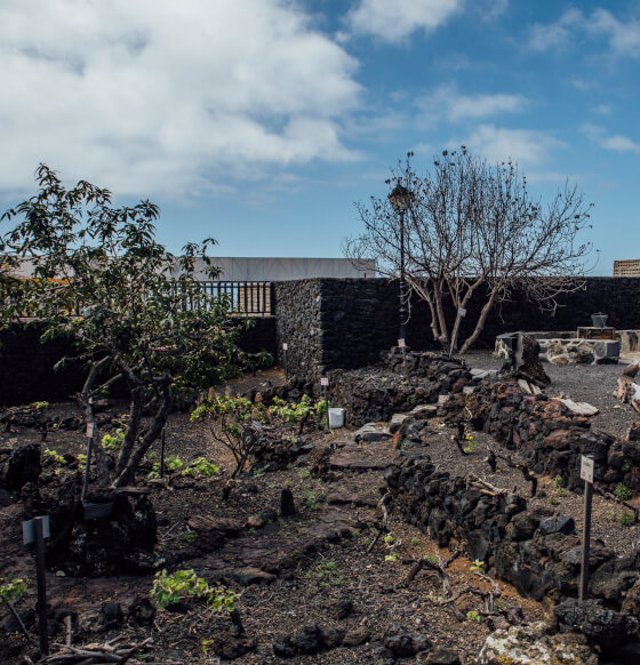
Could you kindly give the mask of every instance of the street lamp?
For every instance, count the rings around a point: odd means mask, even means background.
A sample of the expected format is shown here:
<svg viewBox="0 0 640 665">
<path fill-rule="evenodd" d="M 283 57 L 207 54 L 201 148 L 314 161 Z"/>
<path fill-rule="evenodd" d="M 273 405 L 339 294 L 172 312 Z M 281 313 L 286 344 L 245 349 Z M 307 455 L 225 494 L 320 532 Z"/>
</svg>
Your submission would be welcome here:
<svg viewBox="0 0 640 665">
<path fill-rule="evenodd" d="M 394 210 L 398 213 L 400 222 L 400 291 L 399 295 L 400 303 L 399 313 L 400 317 L 399 344 L 403 345 L 406 338 L 406 324 L 408 320 L 407 305 L 406 273 L 405 268 L 405 226 L 404 221 L 406 211 L 410 208 L 413 197 L 413 193 L 398 182 L 393 190 L 389 193 L 388 198 Z"/>
</svg>

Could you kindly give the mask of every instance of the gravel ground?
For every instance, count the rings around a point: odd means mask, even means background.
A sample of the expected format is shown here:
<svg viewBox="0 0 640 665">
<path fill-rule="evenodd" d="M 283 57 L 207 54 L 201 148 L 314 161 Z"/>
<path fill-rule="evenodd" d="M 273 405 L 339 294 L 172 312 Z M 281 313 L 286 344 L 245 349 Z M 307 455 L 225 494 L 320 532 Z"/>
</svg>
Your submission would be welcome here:
<svg viewBox="0 0 640 665">
<path fill-rule="evenodd" d="M 624 356 L 618 364 L 590 365 L 573 365 L 559 366 L 544 362 L 544 367 L 552 382 L 546 389 L 547 395 L 554 396 L 563 394 L 577 401 L 585 401 L 600 409 L 600 413 L 592 418 L 592 429 L 604 431 L 622 438 L 633 421 L 639 418 L 629 405 L 622 404 L 612 396 L 617 380 L 624 367 L 637 358 Z M 464 356 L 463 360 L 471 367 L 485 369 L 500 369 L 504 360 L 493 358 L 490 351 L 475 351 Z"/>
</svg>

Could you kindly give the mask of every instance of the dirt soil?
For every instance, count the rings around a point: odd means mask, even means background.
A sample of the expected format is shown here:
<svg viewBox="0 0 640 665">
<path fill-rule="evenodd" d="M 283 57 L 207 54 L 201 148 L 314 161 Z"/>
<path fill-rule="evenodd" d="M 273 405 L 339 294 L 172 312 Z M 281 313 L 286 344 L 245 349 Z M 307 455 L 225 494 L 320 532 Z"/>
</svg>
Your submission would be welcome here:
<svg viewBox="0 0 640 665">
<path fill-rule="evenodd" d="M 290 657 L 289 663 L 333 665 L 387 663 L 382 643 L 402 626 L 418 640 L 427 637 L 435 649 L 453 650 L 464 665 L 473 664 L 487 635 L 497 627 L 550 619 L 551 605 L 522 599 L 509 585 L 491 581 L 473 571 L 473 562 L 459 555 L 447 567 L 454 602 L 444 602 L 442 582 L 434 572 L 423 569 L 409 584 L 404 583 L 415 562 L 426 556 L 433 562 L 450 560 L 452 551 L 438 549 L 425 535 L 391 511 L 386 529 L 380 532 L 384 487 L 383 470 L 398 455 L 390 439 L 370 444 L 355 443 L 352 430 L 309 431 L 303 437 L 314 444 L 313 453 L 276 472 L 255 468 L 229 486 L 228 480 L 234 464 L 228 451 L 213 440 L 205 425 L 190 422 L 187 414 L 175 413 L 167 426 L 167 454 L 189 461 L 202 455 L 222 468 L 212 479 L 191 479 L 172 472 L 164 480 L 139 478 L 139 484 L 148 487 L 158 516 L 159 540 L 157 547 L 158 569 L 193 569 L 212 584 L 222 582 L 239 594 L 236 606 L 244 631 L 241 637 L 228 614 L 216 615 L 196 601 L 158 612 L 150 626 L 137 626 L 126 613 L 136 597 L 148 597 L 153 575 L 71 579 L 52 569 L 47 575 L 53 653 L 65 642 L 64 624 L 54 619 L 70 609 L 75 615 L 70 634 L 73 646 L 101 643 L 119 636 L 123 644 L 139 644 L 149 637 L 151 641 L 127 662 L 167 664 L 217 663 L 225 645 L 254 647 L 234 661 L 249 665 L 285 662 L 274 654 L 273 642 L 300 633 L 305 626 L 319 626 L 325 632 L 335 628 L 346 636 L 342 646 L 310 655 Z M 554 382 L 548 392 L 560 391 L 599 407 L 602 415 L 594 417 L 594 426 L 618 435 L 634 419 L 629 406 L 620 407 L 609 397 L 622 366 L 548 368 Z M 451 442 L 452 432 L 437 418 L 432 418 L 428 452 L 440 467 L 461 474 L 471 472 L 497 487 L 515 488 L 528 497 L 529 485 L 516 470 L 500 465 L 493 474 L 484 460 L 488 446 L 500 448 L 483 433 L 474 433 L 477 444 L 470 455 L 463 456 Z M 22 544 L 20 502 L 0 508 L 0 581 L 18 577 L 35 578 L 33 557 Z M 35 582 L 18 603 L 34 643 L 28 645 L 4 606 L 0 606 L 0 662 L 26 664 L 25 655 L 37 660 L 37 635 L 34 614 Z M 595 497 L 593 536 L 622 553 L 639 547 L 640 525 L 621 526 L 626 509 L 617 502 Z M 582 499 L 544 477 L 535 502 L 549 511 L 573 516 L 580 527 Z M 233 527 L 223 547 L 210 552 L 199 546 L 202 535 L 188 523 L 196 515 L 225 521 Z M 42 446 L 62 454 L 83 454 L 86 443 L 82 431 L 50 431 Z M 0 434 L 0 448 L 11 448 L 42 439 L 37 429 L 16 427 Z M 259 389 L 283 380 L 281 373 L 273 372 L 266 377 L 249 377 L 229 390 Z M 112 627 L 104 627 L 103 603 L 119 602 L 125 619 Z M 279 515 L 281 491 L 286 488 L 292 491 L 298 514 L 286 518 Z M 484 368 L 496 365 L 489 355 L 474 354 L 468 364 Z M 487 612 L 482 593 L 492 589 L 498 598 L 495 612 Z M 65 417 L 75 411 L 71 404 L 50 405 L 47 412 Z M 314 476 L 320 459 L 329 461 L 323 477 Z M 65 468 L 48 465 L 44 472 L 66 474 Z M 427 662 L 413 656 L 397 662 Z M 125 405 L 112 405 L 114 414 Z"/>
</svg>

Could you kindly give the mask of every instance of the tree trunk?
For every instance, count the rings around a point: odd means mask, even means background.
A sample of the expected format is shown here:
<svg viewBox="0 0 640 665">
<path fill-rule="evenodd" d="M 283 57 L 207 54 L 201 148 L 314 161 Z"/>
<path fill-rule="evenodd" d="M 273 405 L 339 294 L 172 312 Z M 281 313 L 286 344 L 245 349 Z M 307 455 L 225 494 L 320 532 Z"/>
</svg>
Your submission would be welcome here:
<svg viewBox="0 0 640 665">
<path fill-rule="evenodd" d="M 129 414 L 129 419 L 124 440 L 119 454 L 115 470 L 115 476 L 118 477 L 122 472 L 128 463 L 136 441 L 142 415 L 143 405 L 144 389 L 139 386 L 131 388 L 131 400 Z"/>
<path fill-rule="evenodd" d="M 492 290 L 489 298 L 482 308 L 474 329 L 471 335 L 466 339 L 461 348 L 460 354 L 465 354 L 469 349 L 473 345 L 484 328 L 489 314 L 495 306 L 501 287 L 496 286 Z"/>
<path fill-rule="evenodd" d="M 93 387 L 101 369 L 108 363 L 110 357 L 105 357 L 92 365 L 81 392 L 78 398 L 84 411 L 87 428 L 91 431 L 92 438 L 94 438 L 92 449 L 95 456 L 98 481 L 99 487 L 105 487 L 108 481 L 107 478 L 108 474 L 106 460 L 98 434 L 93 405 L 93 399 L 92 395 Z"/>
<path fill-rule="evenodd" d="M 440 332 L 440 335 L 438 340 L 441 344 L 446 345 L 450 339 L 442 302 L 442 284 L 439 282 L 434 290 L 435 294 L 435 302 Z"/>
<path fill-rule="evenodd" d="M 133 453 L 125 467 L 119 476 L 118 475 L 111 486 L 115 488 L 124 486 L 133 481 L 136 472 L 144 456 L 155 440 L 159 438 L 173 406 L 173 397 L 170 384 L 170 377 L 166 374 L 161 381 L 162 400 L 150 427 L 139 446 Z"/>
</svg>

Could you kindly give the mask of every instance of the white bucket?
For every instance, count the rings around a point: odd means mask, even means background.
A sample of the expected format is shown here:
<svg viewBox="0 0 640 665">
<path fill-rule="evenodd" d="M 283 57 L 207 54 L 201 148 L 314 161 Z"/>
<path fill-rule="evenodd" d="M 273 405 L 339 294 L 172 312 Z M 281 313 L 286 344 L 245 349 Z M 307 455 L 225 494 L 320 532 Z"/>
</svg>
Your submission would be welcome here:
<svg viewBox="0 0 640 665">
<path fill-rule="evenodd" d="M 344 427 L 345 415 L 345 408 L 329 408 L 329 426 L 331 429 L 335 429 Z"/>
</svg>

